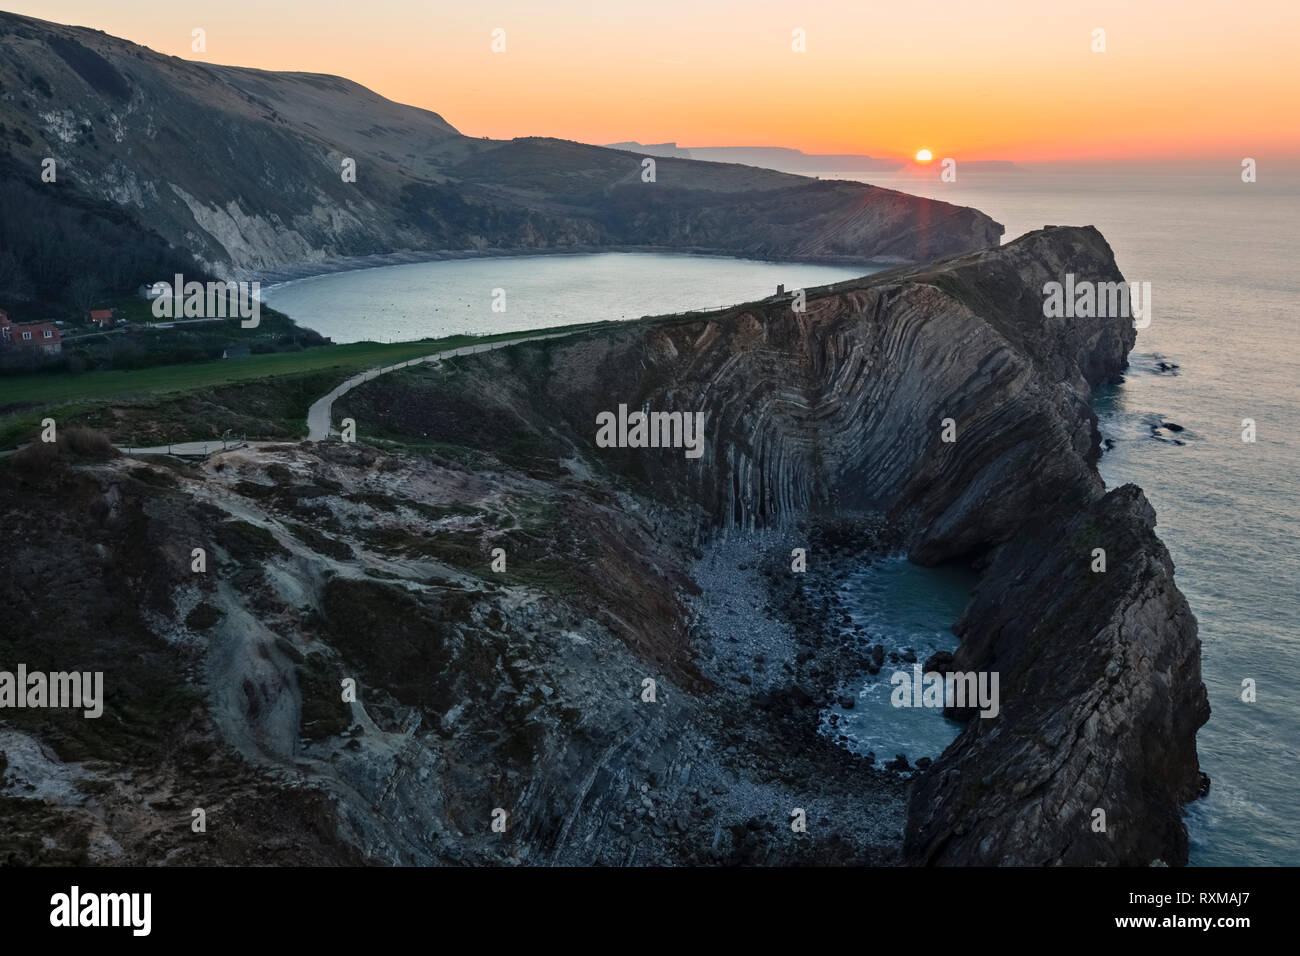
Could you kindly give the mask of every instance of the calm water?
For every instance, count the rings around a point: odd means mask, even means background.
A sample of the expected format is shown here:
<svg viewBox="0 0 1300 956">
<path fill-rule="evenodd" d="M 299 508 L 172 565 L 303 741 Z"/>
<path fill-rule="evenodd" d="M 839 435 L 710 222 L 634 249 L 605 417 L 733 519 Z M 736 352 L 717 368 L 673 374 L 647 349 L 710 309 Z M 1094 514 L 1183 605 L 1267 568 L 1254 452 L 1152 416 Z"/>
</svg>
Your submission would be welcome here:
<svg viewBox="0 0 1300 956">
<path fill-rule="evenodd" d="M 844 745 L 861 753 L 874 752 L 878 766 L 903 753 L 912 765 L 921 757 L 937 758 L 960 731 L 963 725 L 944 717 L 941 709 L 892 706 L 892 676 L 898 669 L 913 674 L 911 656 L 921 665 L 938 650 L 956 651 L 958 642 L 950 627 L 965 607 L 978 576 L 965 568 L 953 567 L 928 569 L 912 564 L 901 556 L 880 560 L 848 578 L 840 592 L 853 622 L 853 628 L 867 644 L 883 644 L 887 658 L 878 675 L 865 677 L 857 690 L 854 709 L 846 711 L 836 704 L 823 713 L 823 728 L 832 735 L 843 734 L 849 739 Z M 838 714 L 837 727 L 829 727 L 829 716 Z M 890 653 L 900 655 L 899 661 L 890 661 Z"/>
<path fill-rule="evenodd" d="M 861 267 L 848 268 L 681 255 L 630 253 L 608 253 L 585 255 L 555 255 L 444 261 L 380 267 L 292 281 L 263 289 L 262 301 L 337 342 L 414 340 L 458 333 L 488 334 L 609 320 L 628 320 L 646 316 L 728 306 L 772 295 L 780 283 L 788 289 L 821 285 L 877 271 Z M 493 311 L 494 293 L 504 289 L 504 311 Z"/>
<path fill-rule="evenodd" d="M 1174 557 L 1178 582 L 1200 622 L 1204 678 L 1214 714 L 1197 738 L 1201 764 L 1214 780 L 1210 797 L 1193 805 L 1188 820 L 1194 865 L 1300 865 L 1300 696 L 1294 691 L 1300 676 L 1300 584 L 1297 426 L 1300 422 L 1300 350 L 1297 346 L 1296 308 L 1300 298 L 1300 177 L 1260 163 L 1261 181 L 1244 185 L 1233 162 L 1214 175 L 1033 169 L 1017 174 L 962 176 L 953 184 L 904 177 L 871 182 L 977 207 L 1007 225 L 1008 239 L 1045 224 L 1096 225 L 1107 238 L 1127 279 L 1151 282 L 1155 316 L 1150 327 L 1140 331 L 1126 382 L 1097 396 L 1102 432 L 1116 441 L 1099 466 L 1108 485 L 1141 485 L 1158 513 L 1158 532 Z M 1184 445 L 1151 437 L 1151 423 L 1181 424 L 1187 430 L 1164 435 Z M 1242 418 L 1256 419 L 1259 439 L 1252 445 L 1241 441 Z M 1257 703 L 1240 701 L 1244 678 L 1257 682 Z M 1154 373 L 1158 360 L 1179 365 L 1174 373 Z"/>
</svg>

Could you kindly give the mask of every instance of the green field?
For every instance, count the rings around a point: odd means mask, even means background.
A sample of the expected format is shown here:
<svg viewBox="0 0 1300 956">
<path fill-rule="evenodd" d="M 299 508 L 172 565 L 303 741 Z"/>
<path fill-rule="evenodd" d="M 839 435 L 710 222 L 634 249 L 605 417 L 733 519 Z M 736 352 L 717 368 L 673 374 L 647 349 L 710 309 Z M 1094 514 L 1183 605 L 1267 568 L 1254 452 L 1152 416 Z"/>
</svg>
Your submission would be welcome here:
<svg viewBox="0 0 1300 956">
<path fill-rule="evenodd" d="M 442 339 L 388 344 L 370 343 L 324 346 L 295 352 L 260 355 L 198 363 L 129 370 L 11 376 L 0 377 L 0 415 L 17 410 L 30 411 L 32 407 L 97 400 L 130 398 L 200 389 L 258 379 L 337 369 L 341 380 L 359 371 L 412 359 L 451 348 L 578 328 L 574 326 L 477 336 L 454 336 Z"/>
<path fill-rule="evenodd" d="M 44 417 L 103 430 L 115 441 L 141 445 L 206 438 L 214 420 L 228 421 L 238 432 L 266 432 L 265 437 L 296 435 L 300 427 L 305 431 L 306 406 L 354 374 L 459 347 L 562 331 L 591 330 L 607 323 L 475 336 L 463 335 L 412 342 L 386 344 L 366 342 L 195 363 L 126 370 L 0 376 L 0 449 L 13 448 L 33 440 Z"/>
</svg>

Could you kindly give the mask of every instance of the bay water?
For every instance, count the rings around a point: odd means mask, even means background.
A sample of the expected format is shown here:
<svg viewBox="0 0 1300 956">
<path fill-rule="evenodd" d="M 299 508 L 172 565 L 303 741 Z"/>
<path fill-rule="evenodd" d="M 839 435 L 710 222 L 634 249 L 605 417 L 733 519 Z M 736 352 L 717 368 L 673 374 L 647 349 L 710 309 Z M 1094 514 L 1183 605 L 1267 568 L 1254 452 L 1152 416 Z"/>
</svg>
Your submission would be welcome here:
<svg viewBox="0 0 1300 956">
<path fill-rule="evenodd" d="M 789 290 L 827 284 L 878 270 L 813 264 L 767 262 L 720 257 L 650 253 L 600 253 L 459 259 L 376 267 L 295 280 L 263 288 L 261 300 L 337 343 L 406 341 L 464 333 L 482 335 L 601 321 L 615 321 L 734 305 L 773 295 L 780 283 Z"/>
</svg>

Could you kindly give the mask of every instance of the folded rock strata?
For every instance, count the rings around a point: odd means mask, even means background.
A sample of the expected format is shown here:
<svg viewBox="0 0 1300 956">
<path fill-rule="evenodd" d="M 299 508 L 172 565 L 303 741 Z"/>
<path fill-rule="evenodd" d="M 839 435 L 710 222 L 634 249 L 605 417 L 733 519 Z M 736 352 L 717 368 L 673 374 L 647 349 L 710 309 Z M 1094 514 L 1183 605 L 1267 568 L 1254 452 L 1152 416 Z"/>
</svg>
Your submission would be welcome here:
<svg viewBox="0 0 1300 956">
<path fill-rule="evenodd" d="M 1095 228 L 1052 228 L 1029 234 L 1005 247 L 813 290 L 801 315 L 778 299 L 714 315 L 638 326 L 553 347 L 544 375 L 526 383 L 546 397 L 524 416 L 586 457 L 601 457 L 648 496 L 703 507 L 713 528 L 781 526 L 816 514 L 875 513 L 886 515 L 917 562 L 973 561 L 984 570 L 980 588 L 961 624 L 956 669 L 1000 671 L 1004 704 L 997 719 L 976 719 L 918 782 L 910 803 L 907 854 L 920 863 L 1182 863 L 1188 850 L 1180 808 L 1201 789 L 1194 734 L 1209 716 L 1194 618 L 1176 587 L 1169 555 L 1154 534 L 1155 515 L 1139 489 L 1128 485 L 1107 494 L 1094 466 L 1100 449 L 1090 390 L 1119 376 L 1136 338 L 1131 317 L 1047 318 L 1042 287 L 1073 272 L 1079 281 L 1123 282 L 1110 248 Z M 671 449 L 591 449 L 595 416 L 619 403 L 644 410 L 704 411 L 707 449 L 697 462 Z M 1089 570 L 1096 547 L 1107 552 L 1106 572 Z M 1104 833 L 1091 828 L 1098 807 L 1107 813 Z M 943 422 L 955 423 L 956 441 L 942 441 Z"/>
<path fill-rule="evenodd" d="M 1129 318 L 1046 319 L 1041 288 L 1071 272 L 1081 280 L 1122 281 L 1108 245 L 1094 228 L 1048 228 L 1002 247 L 808 291 L 806 313 L 779 297 L 716 313 L 656 319 L 471 356 L 378 378 L 345 395 L 334 413 L 356 418 L 361 446 L 307 443 L 237 450 L 194 470 L 109 462 L 30 477 L 16 455 L 1 510 L 0 651 L 37 669 L 104 669 L 107 705 L 98 727 L 51 712 L 11 712 L 4 808 L 16 822 L 0 846 L 10 859 L 139 862 L 380 862 L 1118 864 L 1186 861 L 1181 806 L 1199 791 L 1194 732 L 1208 716 L 1195 626 L 1139 489 L 1105 491 L 1095 469 L 1098 439 L 1089 391 L 1121 373 L 1135 337 Z M 701 665 L 718 651 L 691 611 L 695 550 L 720 535 L 761 529 L 782 545 L 760 559 L 788 568 L 789 548 L 820 520 L 870 520 L 919 562 L 972 561 L 983 576 L 961 624 L 957 667 L 1000 672 L 1000 714 L 975 719 L 905 795 L 897 775 L 868 768 L 813 732 L 832 647 L 811 648 L 772 668 L 763 689 L 717 683 Z M 705 414 L 705 452 L 596 447 L 596 416 L 619 407 Z M 38 739 L 78 797 L 39 810 L 13 788 L 38 772 Z M 793 806 L 817 807 L 809 839 L 789 840 L 788 813 Z M 209 834 L 189 840 L 187 807 L 209 807 Z M 70 598 L 51 603 L 21 584 L 29 571 Z M 508 839 L 487 828 L 496 807 L 510 810 Z M 209 573 L 190 572 L 190 549 L 209 547 Z M 769 612 L 755 601 L 729 627 L 747 627 Z M 357 680 L 359 701 L 340 705 L 340 680 Z M 507 573 L 489 571 L 493 547 L 507 551 Z M 659 681 L 655 705 L 640 700 L 646 677 Z M 1090 571 L 1094 548 L 1107 551 L 1106 573 Z M 1095 809 L 1106 811 L 1107 830 L 1093 831 Z"/>
</svg>

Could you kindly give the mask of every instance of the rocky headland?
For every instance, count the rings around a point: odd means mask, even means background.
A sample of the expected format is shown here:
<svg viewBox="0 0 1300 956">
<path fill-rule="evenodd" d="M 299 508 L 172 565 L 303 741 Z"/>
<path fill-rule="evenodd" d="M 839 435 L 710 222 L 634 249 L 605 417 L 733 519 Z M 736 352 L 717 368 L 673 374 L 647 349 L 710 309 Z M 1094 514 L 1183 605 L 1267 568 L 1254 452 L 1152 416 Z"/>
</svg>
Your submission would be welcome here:
<svg viewBox="0 0 1300 956">
<path fill-rule="evenodd" d="M 1140 489 L 1105 489 L 1095 467 L 1100 443 L 1089 393 L 1122 373 L 1135 338 L 1130 318 L 1045 319 L 1042 286 L 1068 272 L 1093 281 L 1123 281 L 1108 245 L 1094 228 L 1038 230 L 1010 244 L 808 291 L 806 312 L 785 295 L 713 314 L 658 318 L 394 372 L 345 394 L 333 414 L 357 421 L 357 442 L 259 444 L 188 466 L 22 452 L 5 466 L 0 651 L 34 668 L 104 670 L 108 705 L 99 724 L 49 711 L 15 712 L 1 741 L 4 809 L 14 820 L 0 851 L 16 861 L 249 862 L 507 863 L 1178 864 L 1187 860 L 1181 806 L 1201 792 L 1194 733 L 1208 716 L 1196 629 Z M 968 562 L 982 577 L 961 623 L 957 665 L 1002 674 L 999 716 L 973 719 L 933 766 L 904 776 L 843 749 L 818 730 L 818 716 L 844 681 L 871 665 L 830 596 L 844 563 L 900 550 L 919 563 Z M 703 451 L 600 446 L 596 420 L 619 407 L 704 415 Z M 34 577 L 61 589 L 57 603 L 16 583 Z M 32 798 L 54 777 L 65 790 L 58 805 Z M 190 832 L 190 808 L 208 807 L 208 833 Z M 207 572 L 192 571 L 194 547 L 208 550 Z M 1106 551 L 1105 573 L 1089 570 L 1097 547 Z M 794 550 L 804 549 L 808 571 L 791 570 Z M 351 679 L 358 699 L 342 703 L 339 687 Z"/>
</svg>

